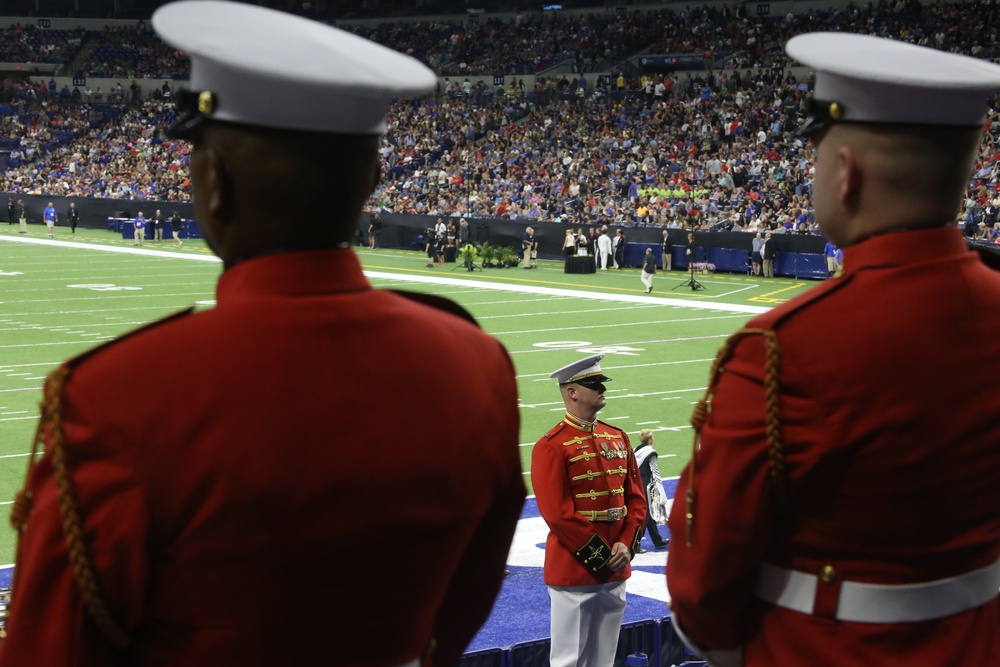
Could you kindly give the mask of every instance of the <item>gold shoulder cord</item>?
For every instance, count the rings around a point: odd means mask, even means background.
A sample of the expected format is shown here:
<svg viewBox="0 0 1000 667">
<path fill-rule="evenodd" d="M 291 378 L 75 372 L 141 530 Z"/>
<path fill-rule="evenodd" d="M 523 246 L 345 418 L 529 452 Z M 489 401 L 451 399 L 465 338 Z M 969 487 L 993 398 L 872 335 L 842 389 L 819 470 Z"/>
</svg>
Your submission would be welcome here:
<svg viewBox="0 0 1000 667">
<path fill-rule="evenodd" d="M 51 442 L 52 462 L 58 493 L 62 526 L 76 583 L 81 593 L 84 604 L 93 621 L 117 648 L 124 649 L 130 644 L 129 635 L 116 620 L 110 610 L 99 584 L 85 539 L 74 485 L 67 462 L 61 416 L 64 385 L 70 374 L 70 369 L 64 366 L 51 373 L 46 382 L 44 398 L 41 404 L 41 414 L 28 465 L 29 474 L 34 463 L 39 444 L 43 442 L 47 427 Z M 31 495 L 26 487 L 18 492 L 10 517 L 11 523 L 20 536 L 31 511 Z"/>
<path fill-rule="evenodd" d="M 709 384 L 703 397 L 695 406 L 691 420 L 694 431 L 693 448 L 688 474 L 688 487 L 686 493 L 686 511 L 687 545 L 691 547 L 693 535 L 695 497 L 694 489 L 695 473 L 695 457 L 700 446 L 700 436 L 722 367 L 730 357 L 735 345 L 746 336 L 761 335 L 765 340 L 764 386 L 765 390 L 765 436 L 768 450 L 769 472 L 776 508 L 783 505 L 785 489 L 785 464 L 779 408 L 780 388 L 779 380 L 780 362 L 780 344 L 776 332 L 764 329 L 741 329 L 731 336 L 718 352 L 710 372 Z"/>
</svg>

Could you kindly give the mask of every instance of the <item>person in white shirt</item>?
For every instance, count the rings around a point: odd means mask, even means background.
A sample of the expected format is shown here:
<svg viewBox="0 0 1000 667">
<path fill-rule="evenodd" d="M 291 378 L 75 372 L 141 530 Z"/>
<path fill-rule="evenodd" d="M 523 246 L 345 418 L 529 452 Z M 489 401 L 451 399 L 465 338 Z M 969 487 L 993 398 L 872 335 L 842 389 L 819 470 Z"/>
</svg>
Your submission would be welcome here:
<svg viewBox="0 0 1000 667">
<path fill-rule="evenodd" d="M 602 226 L 597 240 L 598 256 L 598 265 L 600 269 L 607 270 L 613 247 L 612 241 L 608 235 L 606 226 Z"/>
</svg>

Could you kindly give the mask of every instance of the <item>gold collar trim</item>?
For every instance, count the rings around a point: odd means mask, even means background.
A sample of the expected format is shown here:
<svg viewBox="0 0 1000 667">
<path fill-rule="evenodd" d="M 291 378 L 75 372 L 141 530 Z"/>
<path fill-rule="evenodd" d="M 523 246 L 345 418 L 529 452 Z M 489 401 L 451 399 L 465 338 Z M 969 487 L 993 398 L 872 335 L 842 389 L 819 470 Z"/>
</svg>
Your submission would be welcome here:
<svg viewBox="0 0 1000 667">
<path fill-rule="evenodd" d="M 586 432 L 591 433 L 595 431 L 598 422 L 596 419 L 592 422 L 587 422 L 576 417 L 567 412 L 564 418 L 564 422 L 573 427 Z"/>
</svg>

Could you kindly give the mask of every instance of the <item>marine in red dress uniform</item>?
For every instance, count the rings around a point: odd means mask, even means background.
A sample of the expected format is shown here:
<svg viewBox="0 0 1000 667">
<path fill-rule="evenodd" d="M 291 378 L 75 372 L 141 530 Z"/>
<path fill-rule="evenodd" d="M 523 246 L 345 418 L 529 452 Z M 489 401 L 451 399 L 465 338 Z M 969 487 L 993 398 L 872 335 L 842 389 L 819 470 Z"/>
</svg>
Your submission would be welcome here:
<svg viewBox="0 0 1000 667">
<path fill-rule="evenodd" d="M 708 395 L 710 410 L 697 409 L 701 443 L 681 477 L 669 524 L 673 537 L 666 571 L 675 628 L 715 666 L 839 667 L 845 665 L 967 666 L 1000 665 L 1000 397 L 1000 317 L 1000 278 L 967 249 L 953 221 L 980 138 L 975 123 L 983 114 L 985 95 L 968 91 L 977 76 L 982 89 L 1000 90 L 1000 67 L 868 37 L 809 35 L 790 40 L 789 53 L 818 69 L 816 97 L 822 106 L 807 131 L 819 128 L 815 192 L 817 219 L 832 242 L 844 248 L 844 274 L 754 320 L 723 347 Z M 916 116 L 899 117 L 896 95 L 908 100 Z M 885 177 L 884 172 L 911 173 L 912 183 Z M 893 99 L 857 99 L 878 90 Z M 875 65 L 869 81 L 856 80 Z M 905 83 L 882 80 L 905 74 Z"/>
<path fill-rule="evenodd" d="M 313 116 L 336 127 L 304 127 L 298 104 L 274 112 L 298 132 L 249 128 L 257 110 L 233 85 L 216 110 L 246 116 L 225 124 L 202 118 L 193 141 L 192 166 L 201 231 L 226 266 L 217 286 L 217 308 L 166 320 L 69 362 L 49 379 L 41 434 L 46 450 L 28 475 L 29 501 L 18 518 L 21 536 L 6 638 L 0 645 L 0 665 L 180 665 L 195 667 L 278 665 L 453 666 L 492 608 L 525 492 L 518 448 L 519 423 L 513 366 L 501 345 L 466 319 L 392 292 L 372 289 L 347 243 L 376 174 L 379 117 L 369 133 L 323 112 Z M 157 30 L 215 45 L 206 33 L 223 33 L 248 87 L 267 89 L 271 82 L 234 40 L 251 50 L 266 42 L 278 78 L 322 52 L 335 62 L 292 84 L 302 106 L 338 87 L 336 53 L 345 51 L 387 71 L 371 96 L 407 94 L 408 86 L 433 87 L 433 74 L 382 47 L 362 47 L 333 29 L 288 15 L 238 3 L 200 2 L 169 6 L 153 17 Z M 302 157 L 303 169 L 269 175 L 288 197 L 288 220 L 274 221 L 268 205 L 272 190 L 246 187 L 260 165 L 294 163 Z M 341 218 L 322 214 L 329 202 L 313 202 L 310 178 L 328 179 L 322 160 L 308 161 L 312 152 L 339 151 L 330 197 L 357 209 Z M 79 533 L 66 539 L 66 507 L 78 512 Z M 195 55 L 193 84 L 212 88 L 227 83 L 198 77 L 201 55 Z M 360 167 L 369 186 L 359 192 L 347 176 Z M 208 74 L 238 76 L 221 65 Z M 66 501 L 65 469 L 75 498 Z M 441 350 L 430 358 L 413 350 Z M 432 378 L 447 380 L 426 391 Z"/>
<path fill-rule="evenodd" d="M 609 667 L 614 658 L 624 607 L 624 581 L 631 576 L 630 562 L 639 545 L 646 514 L 646 505 L 635 460 L 626 432 L 596 419 L 596 413 L 604 404 L 604 381 L 610 380 L 600 370 L 601 355 L 594 355 L 552 373 L 559 382 L 568 408 L 565 417 L 536 443 L 532 453 L 531 477 L 538 507 L 550 530 L 546 541 L 544 575 L 552 603 L 552 664 Z M 590 613 L 600 621 L 588 621 Z"/>
</svg>

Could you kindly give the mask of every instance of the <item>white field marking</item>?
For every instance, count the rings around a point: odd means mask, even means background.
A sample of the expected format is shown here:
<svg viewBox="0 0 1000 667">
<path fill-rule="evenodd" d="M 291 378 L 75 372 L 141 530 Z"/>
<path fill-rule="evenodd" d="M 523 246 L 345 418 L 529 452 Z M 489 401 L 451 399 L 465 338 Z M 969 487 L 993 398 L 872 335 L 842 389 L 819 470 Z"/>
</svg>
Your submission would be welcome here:
<svg viewBox="0 0 1000 667">
<path fill-rule="evenodd" d="M 74 303 L 99 302 L 110 300 L 139 299 L 146 300 L 150 299 L 150 294 L 140 288 L 124 290 L 82 290 L 72 296 Z M 207 295 L 203 291 L 196 293 L 154 293 L 153 296 L 165 299 L 170 298 L 182 299 L 195 298 L 203 298 Z M 54 302 L 64 302 L 68 297 L 58 297 L 38 299 L 20 299 L 19 303 L 44 304 Z M 186 300 L 173 307 L 177 309 L 185 308 L 190 306 L 190 301 Z"/>
<path fill-rule="evenodd" d="M 64 253 L 58 267 L 54 266 L 47 256 L 39 255 L 28 257 L 13 254 L 0 257 L 0 262 L 16 261 L 19 266 L 25 267 L 26 273 L 32 276 L 65 275 L 88 272 L 92 270 L 93 264 L 86 252 Z M 144 250 L 139 250 L 131 254 L 140 256 L 118 258 L 116 265 L 128 270 L 139 271 L 144 265 L 144 259 L 141 255 L 146 254 Z M 187 276 L 196 276 L 208 267 L 196 269 L 189 265 L 182 268 L 170 269 L 170 275 Z M 103 250 L 106 246 L 87 246 L 87 250 Z M 189 257 L 190 253 L 172 255 L 180 260 Z M 148 271 L 142 274 L 149 276 Z"/>
<path fill-rule="evenodd" d="M 660 420 L 656 420 L 652 421 L 642 422 L 637 422 L 637 425 L 641 425 L 658 424 L 660 423 Z"/>
<path fill-rule="evenodd" d="M 363 271 L 370 280 L 401 280 L 407 283 L 433 284 L 487 290 L 600 300 L 622 303 L 656 304 L 698 309 L 751 314 L 758 314 L 770 311 L 770 307 L 710 302 L 699 302 L 640 294 L 612 294 L 572 289 L 508 284 L 456 278 L 445 276 L 428 276 L 393 273 L 378 271 Z M 5 236 L 0 236 L 0 241 L 38 245 L 44 245 L 122 254 L 215 263 L 221 263 L 218 258 L 210 254 L 184 254 L 144 248 L 90 245 L 82 243 L 49 239 Z"/>
<path fill-rule="evenodd" d="M 0 459 L 16 458 L 21 457 L 30 456 L 30 452 L 26 452 L 24 453 L 4 455 L 0 456 Z"/>
<path fill-rule="evenodd" d="M 16 364 L 4 365 L 0 366 L 0 372 L 1 372 L 7 369 L 20 368 L 27 368 L 39 366 L 49 366 L 53 367 L 57 366 L 62 363 L 62 360 L 49 363 L 38 363 L 20 364 Z"/>
<path fill-rule="evenodd" d="M 38 419 L 37 414 L 32 416 L 22 417 L 18 417 L 4 418 L 0 419 L 0 422 L 21 421 L 31 419 Z"/>
<path fill-rule="evenodd" d="M 16 255 L 0 258 L 0 262 L 15 261 L 26 268 L 26 273 L 34 277 L 40 276 L 47 280 L 49 276 L 64 276 L 76 273 L 84 273 L 92 271 L 93 265 L 87 253 L 68 253 L 63 255 L 58 267 L 54 267 L 52 263 L 48 258 L 43 256 L 28 258 Z M 145 266 L 143 257 L 137 257 L 118 258 L 116 265 L 124 270 L 135 270 L 137 275 L 150 276 L 148 272 L 140 272 L 141 268 Z M 190 266 L 169 269 L 170 275 L 185 276 L 196 276 L 208 266 L 201 269 L 195 269 Z M 95 250 L 104 249 L 104 246 L 89 246 L 86 250 Z M 172 257 L 183 259 L 191 256 L 178 254 Z M 135 255 L 145 254 L 143 250 L 139 250 Z"/>
<path fill-rule="evenodd" d="M 615 302 L 668 305 L 700 309 L 757 314 L 766 312 L 771 309 L 766 307 L 732 304 L 697 302 L 644 295 L 598 293 L 581 290 L 484 282 L 441 276 L 408 276 L 406 282 L 413 283 L 443 284 L 464 287 L 536 294 L 546 294 L 554 296 L 565 296 L 595 300 L 605 300 Z M 388 278 L 399 275 L 382 272 L 364 271 L 369 278 Z"/>
<path fill-rule="evenodd" d="M 67 288 L 76 289 L 82 289 L 91 291 L 106 292 L 133 291 L 139 291 L 143 289 L 142 287 L 128 286 L 124 286 L 111 283 L 84 283 L 82 284 L 72 284 L 66 285 Z"/>
<path fill-rule="evenodd" d="M 55 346 L 70 345 L 79 345 L 79 341 L 62 341 L 46 343 L 32 343 L 8 345 L 0 345 L 0 349 L 12 349 L 30 347 Z M 110 337 L 114 339 L 114 336 Z"/>
<path fill-rule="evenodd" d="M 7 505 L 11 505 L 15 502 L 13 501 L 2 501 L 4 502 L 0 502 L 0 505 L 4 506 Z"/>
<path fill-rule="evenodd" d="M 137 276 L 133 278 L 122 276 L 115 270 L 114 280 L 119 281 L 113 284 L 108 282 L 101 283 L 97 282 L 88 283 L 71 281 L 84 281 L 92 277 L 93 268 L 90 275 L 71 277 L 62 276 L 47 282 L 54 283 L 49 286 L 42 287 L 36 282 L 35 287 L 28 289 L 20 289 L 17 293 L 32 297 L 43 297 L 45 293 L 60 292 L 65 288 L 82 289 L 89 291 L 114 292 L 144 290 L 150 289 L 157 290 L 156 294 L 165 296 L 197 294 L 204 294 L 205 286 L 203 281 L 187 283 L 190 288 L 189 292 L 168 292 L 162 290 L 175 290 L 183 285 L 176 282 L 160 283 L 154 283 L 148 282 L 150 276 Z M 38 301 L 44 301 L 44 298 L 32 299 Z"/>
<path fill-rule="evenodd" d="M 470 292 L 464 288 L 460 289 L 452 288 L 450 289 L 428 289 L 421 293 L 448 297 L 460 293 L 472 298 L 463 299 L 468 304 L 474 306 L 485 306 L 541 302 L 564 301 L 575 301 L 575 297 L 567 296 L 562 297 L 546 296 L 538 298 L 524 298 L 482 301 L 473 301 L 475 297 L 481 294 L 475 290 Z M 371 281 L 373 285 L 380 287 L 387 287 L 391 284 L 399 283 L 404 287 L 411 282 L 405 275 L 396 279 L 380 279 Z M 483 297 L 490 294 L 493 290 L 482 290 Z"/>
<path fill-rule="evenodd" d="M 9 377 L 16 377 L 27 376 L 31 375 L 31 372 L 26 372 L 24 373 L 7 373 L 8 378 Z"/>
<path fill-rule="evenodd" d="M 0 236 L 0 241 L 14 242 L 35 245 L 44 245 L 86 250 L 92 250 L 122 254 L 175 259 L 182 259 L 215 263 L 222 263 L 219 259 L 213 255 L 208 254 L 202 255 L 186 254 L 135 247 L 99 246 L 76 242 L 37 238 Z"/>
<path fill-rule="evenodd" d="M 66 310 L 42 312 L 21 313 L 17 316 L 24 317 L 78 315 L 91 315 L 108 313 L 112 314 L 105 317 L 108 322 L 117 322 L 121 321 L 120 314 L 127 312 L 157 310 L 162 310 L 162 306 L 144 306 L 140 307 L 118 308 L 96 308 L 76 310 Z M 191 304 L 175 306 L 178 311 L 189 306 Z M 16 322 L 9 320 L 2 323 L 12 324 Z M 80 301 L 79 297 L 76 302 Z"/>
<path fill-rule="evenodd" d="M 737 289 L 734 289 L 716 294 L 713 294 L 713 297 L 726 297 L 731 296 L 738 293 L 759 287 L 759 285 L 755 284 L 749 284 L 751 285 L 741 286 Z"/>
<path fill-rule="evenodd" d="M 706 387 L 649 392 L 637 394 L 632 394 L 616 395 L 614 400 L 625 398 L 648 397 L 682 393 L 699 392 L 704 392 Z M 555 405 L 564 406 L 564 401 L 553 401 L 549 402 L 529 404 L 520 404 L 520 407 L 530 408 L 541 407 L 546 407 Z M 698 403 L 694 401 L 692 404 Z"/>
<path fill-rule="evenodd" d="M 8 416 L 24 414 L 28 414 L 28 411 L 22 410 L 18 411 L 2 412 L 0 412 L 0 416 Z"/>
<path fill-rule="evenodd" d="M 76 335 L 94 335 L 93 333 L 89 333 L 82 330 L 67 330 L 61 326 L 48 326 L 24 323 L 21 327 L 0 329 L 0 333 L 5 332 L 18 332 L 27 330 L 38 331 L 43 331 L 52 333 Z M 100 327 L 104 328 L 111 327 L 116 327 L 124 325 L 134 325 L 139 326 L 148 322 L 141 320 L 130 322 L 120 321 L 78 325 L 78 327 L 87 328 L 91 328 Z"/>
<path fill-rule="evenodd" d="M 628 342 L 603 345 L 587 345 L 586 348 L 595 347 L 625 347 L 637 345 L 645 345 L 661 343 L 684 342 L 698 340 L 706 340 L 722 338 L 727 338 L 732 334 L 712 334 L 714 335 L 684 337 Z M 522 354 L 572 350 L 581 349 L 574 346 L 575 347 L 557 348 L 536 348 L 524 350 L 508 350 L 508 354 Z"/>
<path fill-rule="evenodd" d="M 34 392 L 39 391 L 44 387 L 41 386 L 37 386 L 33 387 L 29 387 L 6 389 L 0 389 L 0 393 L 6 393 L 19 392 L 30 391 Z"/>
<path fill-rule="evenodd" d="M 143 282 L 144 278 L 138 278 L 132 282 L 115 274 L 114 278 L 119 283 L 67 283 L 65 277 L 60 283 L 50 287 L 25 290 L 18 290 L 19 302 L 38 303 L 43 303 L 54 300 L 50 295 L 55 294 L 59 295 L 64 294 L 65 289 L 79 290 L 88 296 L 78 295 L 76 299 L 88 298 L 89 293 L 109 293 L 132 292 L 152 290 L 156 296 L 182 298 L 198 298 L 206 296 L 205 283 L 192 283 L 192 289 L 186 292 L 166 291 L 176 289 L 178 284 L 154 284 Z M 85 279 L 92 276 L 86 276 L 79 279 Z"/>
<path fill-rule="evenodd" d="M 549 309 L 548 314 L 555 315 L 566 315 L 587 314 L 607 312 L 620 313 L 624 311 L 639 309 L 646 310 L 663 307 L 652 304 L 644 305 L 639 304 L 635 305 L 616 305 L 606 308 L 588 308 L 580 310 L 571 310 L 565 311 Z M 477 320 L 491 320 L 512 318 L 533 317 L 538 313 L 525 312 L 499 315 L 478 317 Z M 550 301 L 556 298 L 550 297 Z"/>
<path fill-rule="evenodd" d="M 667 366 L 692 363 L 705 363 L 713 361 L 714 359 L 707 358 L 703 359 L 695 359 L 664 362 L 656 362 L 644 364 L 619 365 L 612 367 L 607 367 L 603 370 L 614 371 L 635 368 L 648 368 L 658 366 Z M 515 376 L 517 379 L 538 378 L 533 381 L 547 381 L 551 379 L 548 373 L 537 373 L 533 374 L 523 374 Z M 574 348 L 562 348 L 562 350 L 569 349 L 576 349 Z M 590 347 L 589 343 L 582 347 Z"/>
<path fill-rule="evenodd" d="M 729 315 L 714 317 L 699 318 L 694 320 L 682 320 L 662 319 L 640 322 L 618 322 L 580 326 L 547 328 L 543 329 L 491 332 L 492 335 L 510 335 L 533 334 L 567 331 L 577 331 L 592 330 L 610 328 L 619 328 L 623 326 L 627 326 L 634 327 L 638 326 L 661 325 L 667 323 L 672 324 L 676 322 L 736 319 L 746 320 L 745 315 L 742 314 L 738 315 Z M 597 346 L 607 346 L 602 343 Z"/>
<path fill-rule="evenodd" d="M 620 312 L 633 309 L 646 309 L 655 308 L 656 306 L 652 304 L 638 304 L 629 306 L 616 306 L 607 308 L 575 310 L 569 311 L 549 311 L 549 314 L 556 315 L 583 314 L 606 312 Z M 494 319 L 518 318 L 523 317 L 537 317 L 537 313 L 532 313 L 528 312 L 524 313 L 477 317 L 478 321 Z M 671 323 L 687 320 L 670 320 Z M 714 318 L 705 318 L 708 319 L 716 319 Z"/>
<path fill-rule="evenodd" d="M 507 300 L 483 301 L 476 302 L 466 298 L 462 299 L 468 306 L 472 307 L 515 304 L 521 304 L 539 302 L 544 302 L 549 303 L 561 301 L 575 301 L 574 297 L 555 297 L 549 296 L 547 297 L 534 299 L 522 298 Z M 446 292 L 441 292 L 441 294 L 450 295 L 456 292 L 453 290 Z M 488 318 L 476 318 L 479 319 L 490 319 Z"/>
</svg>

